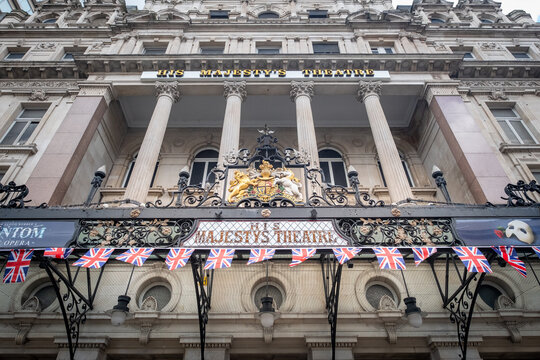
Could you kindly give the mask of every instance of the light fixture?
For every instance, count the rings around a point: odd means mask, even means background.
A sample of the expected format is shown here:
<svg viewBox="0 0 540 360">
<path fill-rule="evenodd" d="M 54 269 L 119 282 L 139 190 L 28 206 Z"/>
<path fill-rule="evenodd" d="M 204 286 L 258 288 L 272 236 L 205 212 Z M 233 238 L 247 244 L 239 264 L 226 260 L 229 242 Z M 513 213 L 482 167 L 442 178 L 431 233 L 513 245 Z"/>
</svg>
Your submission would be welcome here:
<svg viewBox="0 0 540 360">
<path fill-rule="evenodd" d="M 92 187 L 91 188 L 88 196 L 84 204 L 84 206 L 89 206 L 97 191 L 102 184 L 103 181 L 106 176 L 106 166 L 104 165 L 100 167 L 95 171 L 94 176 L 91 182 Z"/>
<path fill-rule="evenodd" d="M 407 317 L 408 321 L 410 325 L 416 328 L 418 328 L 422 325 L 423 321 L 422 317 L 421 310 L 416 304 L 416 298 L 414 297 L 408 297 L 404 299 L 404 303 L 406 304 L 406 308 L 405 313 Z"/>
<path fill-rule="evenodd" d="M 447 189 L 447 183 L 443 175 L 444 175 L 442 171 L 436 166 L 434 165 L 432 169 L 432 176 L 434 179 L 436 183 L 437 187 L 439 187 L 444 197 L 447 202 L 451 202 L 451 199 Z"/>
<path fill-rule="evenodd" d="M 118 298 L 118 304 L 114 306 L 111 312 L 111 325 L 115 326 L 123 325 L 128 315 L 129 311 L 128 305 L 131 299 L 128 295 L 120 295 Z"/>
<path fill-rule="evenodd" d="M 269 296 L 266 296 L 261 299 L 262 305 L 260 309 L 260 321 L 263 328 L 269 328 L 273 327 L 275 318 L 275 310 L 273 307 L 273 298 Z"/>
</svg>

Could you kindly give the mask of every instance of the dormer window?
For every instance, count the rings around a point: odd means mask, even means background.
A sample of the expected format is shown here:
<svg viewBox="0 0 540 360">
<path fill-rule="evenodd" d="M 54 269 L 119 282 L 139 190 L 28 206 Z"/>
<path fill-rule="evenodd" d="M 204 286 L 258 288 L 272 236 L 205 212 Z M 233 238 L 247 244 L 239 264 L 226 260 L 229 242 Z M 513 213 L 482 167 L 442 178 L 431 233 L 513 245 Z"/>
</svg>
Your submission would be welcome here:
<svg viewBox="0 0 540 360">
<path fill-rule="evenodd" d="M 444 24 L 447 23 L 443 20 L 439 18 L 431 18 L 430 21 L 432 24 Z"/>
<path fill-rule="evenodd" d="M 328 18 L 328 11 L 326 10 L 308 10 L 308 18 L 311 19 L 321 19 Z"/>
<path fill-rule="evenodd" d="M 279 15 L 277 13 L 269 11 L 267 11 L 259 14 L 258 17 L 260 19 L 278 19 L 279 17 Z"/>
<path fill-rule="evenodd" d="M 42 21 L 42 23 L 47 24 L 49 24 L 56 23 L 57 19 L 58 18 L 48 18 L 50 19 L 46 19 Z"/>
<path fill-rule="evenodd" d="M 209 17 L 211 19 L 229 19 L 229 11 L 227 10 L 210 10 Z"/>
</svg>

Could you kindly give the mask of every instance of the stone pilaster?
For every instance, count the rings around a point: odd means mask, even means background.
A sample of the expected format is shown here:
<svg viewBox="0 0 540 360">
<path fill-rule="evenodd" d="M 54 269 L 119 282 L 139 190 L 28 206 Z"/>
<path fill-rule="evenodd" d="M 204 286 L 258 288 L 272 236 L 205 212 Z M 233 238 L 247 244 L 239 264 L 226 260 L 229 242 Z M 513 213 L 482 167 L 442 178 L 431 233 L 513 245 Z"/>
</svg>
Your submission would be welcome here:
<svg viewBox="0 0 540 360">
<path fill-rule="evenodd" d="M 247 86 L 245 81 L 224 81 L 224 96 L 226 99 L 226 106 L 222 131 L 219 154 L 219 162 L 222 166 L 227 155 L 238 150 L 239 145 L 241 118 L 241 105 L 247 96 Z"/>
<path fill-rule="evenodd" d="M 207 337 L 205 343 L 205 359 L 212 360 L 230 360 L 230 348 L 232 341 L 232 337 Z M 200 346 L 200 340 L 198 337 L 194 338 L 190 337 L 182 337 L 179 342 L 185 347 L 183 360 L 197 360 L 201 359 Z"/>
<path fill-rule="evenodd" d="M 309 359 L 314 360 L 323 360 L 332 359 L 332 352 L 331 341 L 329 337 L 306 337 L 305 339 L 309 354 Z M 353 350 L 357 342 L 357 337 L 351 337 L 349 338 L 337 338 L 336 343 L 335 358 L 342 360 L 354 360 Z"/>
<path fill-rule="evenodd" d="M 396 202 L 402 200 L 413 197 L 399 154 L 383 110 L 380 102 L 381 86 L 381 82 L 369 81 L 361 81 L 359 85 L 358 95 L 358 100 L 365 103 L 367 113 L 370 126 L 378 154 L 385 177 L 392 202 Z"/>
<path fill-rule="evenodd" d="M 451 360 L 461 358 L 462 353 L 457 339 L 453 337 L 439 336 L 430 336 L 428 339 L 428 344 L 431 350 L 430 359 L 433 360 Z M 467 352 L 466 356 L 467 360 L 481 360 L 477 347 L 482 341 L 482 337 L 469 337 L 467 344 Z"/>
<path fill-rule="evenodd" d="M 106 349 L 109 343 L 109 338 L 105 336 L 106 337 L 79 337 L 78 346 L 74 358 L 76 360 L 107 360 Z M 56 338 L 55 343 L 59 346 L 59 351 L 56 360 L 69 360 L 70 358 L 68 342 L 65 338 Z"/>
<path fill-rule="evenodd" d="M 173 104 L 181 99 L 181 94 L 178 82 L 156 82 L 155 87 L 157 102 L 138 154 L 136 162 L 125 193 L 124 198 L 138 201 L 144 203 L 146 199 L 151 182 L 156 162 L 157 162 Z"/>
<path fill-rule="evenodd" d="M 317 143 L 315 130 L 311 105 L 311 99 L 314 95 L 314 81 L 292 81 L 290 95 L 291 99 L 296 105 L 296 112 L 298 144 L 299 150 L 306 153 L 309 157 L 310 162 L 312 166 L 318 167 L 319 163 Z"/>
</svg>

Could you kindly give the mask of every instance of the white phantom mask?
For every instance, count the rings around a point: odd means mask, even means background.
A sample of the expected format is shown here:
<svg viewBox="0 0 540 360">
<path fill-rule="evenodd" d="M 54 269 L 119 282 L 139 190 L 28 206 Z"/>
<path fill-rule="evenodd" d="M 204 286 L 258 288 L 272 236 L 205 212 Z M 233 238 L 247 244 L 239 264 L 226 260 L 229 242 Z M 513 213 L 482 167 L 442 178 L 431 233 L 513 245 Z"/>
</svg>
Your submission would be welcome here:
<svg viewBox="0 0 540 360">
<path fill-rule="evenodd" d="M 524 222 L 519 220 L 512 220 L 508 225 L 505 233 L 507 238 L 513 235 L 520 241 L 531 245 L 534 241 L 534 235 L 532 230 L 530 226 Z"/>
</svg>

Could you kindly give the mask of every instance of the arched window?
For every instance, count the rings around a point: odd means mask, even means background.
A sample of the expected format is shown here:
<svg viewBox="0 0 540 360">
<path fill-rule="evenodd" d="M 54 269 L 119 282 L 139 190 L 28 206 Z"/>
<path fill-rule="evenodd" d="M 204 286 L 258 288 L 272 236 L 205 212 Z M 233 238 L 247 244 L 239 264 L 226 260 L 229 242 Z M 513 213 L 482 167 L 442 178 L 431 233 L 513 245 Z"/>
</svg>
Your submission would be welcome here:
<svg viewBox="0 0 540 360">
<path fill-rule="evenodd" d="M 324 149 L 319 152 L 319 161 L 321 169 L 325 177 L 325 182 L 331 184 L 335 185 L 339 185 L 347 187 L 348 185 L 344 162 L 341 154 L 334 150 L 330 149 Z"/>
<path fill-rule="evenodd" d="M 215 182 L 215 175 L 210 172 L 217 164 L 219 154 L 216 150 L 208 149 L 201 151 L 196 155 L 192 165 L 190 176 L 190 185 L 198 185 L 205 186 L 207 182 L 211 183 Z M 210 176 L 207 180 L 207 178 L 210 173 Z"/>
<path fill-rule="evenodd" d="M 414 187 L 414 182 L 408 165 L 403 154 L 400 153 L 400 157 L 402 165 L 404 170 L 410 187 Z M 377 163 L 383 183 L 383 187 L 387 187 L 387 185 L 384 173 L 379 159 L 377 159 Z"/>
<path fill-rule="evenodd" d="M 44 20 L 43 19 L 42 23 L 46 23 L 48 24 L 52 23 L 56 23 L 57 19 L 55 18 L 49 18 Z"/>
<path fill-rule="evenodd" d="M 494 22 L 493 20 L 486 18 L 482 18 L 480 19 L 481 23 L 488 24 L 493 24 Z"/>
<path fill-rule="evenodd" d="M 442 24 L 446 23 L 443 19 L 437 18 L 432 18 L 430 19 L 431 23 L 436 24 Z"/>
<path fill-rule="evenodd" d="M 135 164 L 138 154 L 135 154 L 132 160 L 128 166 L 128 168 L 123 182 L 122 187 L 127 187 L 131 177 Z M 154 170 L 151 181 L 150 187 L 153 187 L 155 178 L 157 174 L 157 172 L 159 165 L 159 161 L 157 161 Z"/>
<path fill-rule="evenodd" d="M 258 17 L 260 19 L 274 19 L 279 18 L 279 15 L 277 13 L 269 11 L 267 11 L 259 14 Z"/>
</svg>

